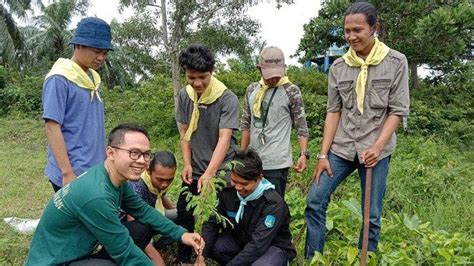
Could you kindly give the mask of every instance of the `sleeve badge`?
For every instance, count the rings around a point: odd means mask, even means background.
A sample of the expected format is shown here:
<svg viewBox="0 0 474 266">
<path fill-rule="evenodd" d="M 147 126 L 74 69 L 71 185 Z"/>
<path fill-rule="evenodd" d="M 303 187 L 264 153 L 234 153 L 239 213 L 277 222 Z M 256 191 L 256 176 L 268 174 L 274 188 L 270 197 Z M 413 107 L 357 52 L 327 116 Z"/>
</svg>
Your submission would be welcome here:
<svg viewBox="0 0 474 266">
<path fill-rule="evenodd" d="M 276 220 L 275 216 L 269 214 L 269 215 L 266 216 L 264 223 L 267 228 L 272 228 L 274 225 Z"/>
</svg>

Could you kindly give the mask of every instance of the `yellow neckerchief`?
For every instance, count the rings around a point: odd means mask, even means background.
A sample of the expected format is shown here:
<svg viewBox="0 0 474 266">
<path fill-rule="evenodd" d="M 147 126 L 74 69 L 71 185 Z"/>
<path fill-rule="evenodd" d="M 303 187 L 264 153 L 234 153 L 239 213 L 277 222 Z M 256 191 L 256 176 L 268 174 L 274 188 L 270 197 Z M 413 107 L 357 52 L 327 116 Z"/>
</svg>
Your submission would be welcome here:
<svg viewBox="0 0 474 266">
<path fill-rule="evenodd" d="M 364 60 L 358 56 L 355 51 L 351 48 L 349 48 L 348 52 L 341 57 L 344 59 L 345 63 L 352 67 L 360 67 L 360 72 L 357 79 L 356 89 L 357 103 L 358 110 L 363 114 L 365 91 L 368 74 L 368 69 L 369 65 L 378 65 L 385 57 L 389 53 L 390 48 L 376 38 L 375 39 L 375 43 L 370 52 L 367 58 Z"/>
<path fill-rule="evenodd" d="M 151 181 L 151 178 L 148 172 L 149 171 L 144 171 L 141 176 L 141 178 L 144 182 L 148 189 L 151 193 L 157 196 L 157 199 L 155 205 L 155 209 L 157 210 L 164 215 L 165 213 L 165 208 L 162 201 L 162 197 L 166 191 L 167 190 L 161 191 L 154 187 Z"/>
<path fill-rule="evenodd" d="M 261 106 L 266 92 L 269 88 L 265 83 L 263 79 L 263 78 L 259 81 L 260 87 L 256 95 L 255 103 L 253 105 L 253 115 L 258 118 L 262 117 L 261 116 Z M 289 78 L 287 76 L 283 76 L 276 85 L 275 88 L 290 82 Z"/>
<path fill-rule="evenodd" d="M 91 90 L 91 102 L 95 95 L 100 102 L 102 102 L 98 91 L 101 83 L 101 79 L 98 73 L 92 69 L 88 69 L 92 74 L 94 80 L 92 80 L 80 66 L 72 60 L 64 58 L 59 58 L 55 63 L 49 73 L 46 75 L 45 80 L 53 75 L 60 75 L 64 77 L 78 86 L 86 89 Z"/>
<path fill-rule="evenodd" d="M 186 87 L 186 91 L 189 97 L 193 102 L 193 109 L 191 119 L 183 140 L 190 141 L 192 133 L 196 130 L 198 126 L 199 116 L 199 104 L 203 104 L 207 105 L 211 104 L 217 100 L 224 92 L 227 88 L 223 83 L 216 78 L 212 76 L 209 84 L 201 96 L 199 97 L 192 87 L 193 86 L 187 85 Z"/>
</svg>

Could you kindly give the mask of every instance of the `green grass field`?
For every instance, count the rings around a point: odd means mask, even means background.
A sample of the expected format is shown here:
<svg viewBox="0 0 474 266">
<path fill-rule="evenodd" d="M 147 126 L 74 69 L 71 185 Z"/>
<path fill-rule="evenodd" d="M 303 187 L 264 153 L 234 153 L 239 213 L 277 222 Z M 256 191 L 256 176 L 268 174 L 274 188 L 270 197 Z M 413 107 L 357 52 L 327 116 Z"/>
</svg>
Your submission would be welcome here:
<svg viewBox="0 0 474 266">
<path fill-rule="evenodd" d="M 474 151 L 462 152 L 434 140 L 400 135 L 399 146 L 392 159 L 384 210 L 384 216 L 380 248 L 377 261 L 382 264 L 421 264 L 428 265 L 437 263 L 446 264 L 472 264 L 474 260 L 473 222 L 474 216 L 474 186 L 472 162 Z M 39 119 L 26 119 L 0 118 L 0 196 L 0 265 L 21 265 L 26 257 L 32 234 L 23 234 L 16 232 L 3 222 L 4 217 L 39 218 L 43 208 L 53 193 L 50 184 L 43 175 L 43 168 L 46 162 L 46 140 L 43 122 Z M 328 265 L 355 265 L 358 261 L 352 256 L 357 255 L 356 245 L 359 227 L 361 223 L 358 203 L 360 191 L 358 178 L 353 174 L 334 194 L 333 201 L 328 211 L 328 238 L 324 258 L 319 258 L 318 262 Z M 299 255 L 291 265 L 300 265 L 308 263 L 302 258 L 304 240 L 304 222 L 305 192 L 311 170 L 299 175 L 292 173 L 286 196 L 293 219 L 291 227 Z M 175 139 L 151 141 L 156 148 L 176 150 Z M 174 182 L 171 196 L 176 197 L 180 182 Z M 311 142 L 310 147 L 315 150 L 319 143 Z M 310 169 L 314 166 L 314 160 L 311 160 Z"/>
<path fill-rule="evenodd" d="M 15 120 L 0 118 L 0 182 L 0 216 L 2 220 L 0 223 L 0 264 L 13 265 L 18 265 L 22 264 L 26 256 L 30 240 L 32 235 L 18 233 L 12 230 L 8 225 L 4 223 L 2 218 L 14 216 L 24 218 L 38 218 L 41 214 L 44 207 L 47 201 L 53 192 L 47 180 L 43 175 L 43 170 L 46 160 L 46 141 L 43 124 L 41 120 L 35 121 L 30 119 L 22 120 Z"/>
</svg>

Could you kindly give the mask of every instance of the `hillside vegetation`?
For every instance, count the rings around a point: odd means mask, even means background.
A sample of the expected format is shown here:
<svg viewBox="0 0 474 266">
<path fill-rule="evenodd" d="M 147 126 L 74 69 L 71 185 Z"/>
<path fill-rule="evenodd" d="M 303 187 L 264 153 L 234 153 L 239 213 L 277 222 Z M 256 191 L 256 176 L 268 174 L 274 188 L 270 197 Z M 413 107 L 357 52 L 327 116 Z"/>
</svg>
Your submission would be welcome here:
<svg viewBox="0 0 474 266">
<path fill-rule="evenodd" d="M 473 238 L 474 202 L 473 99 L 472 66 L 439 82 L 424 81 L 419 89 L 411 91 L 411 111 L 406 130 L 399 129 L 397 150 L 392 157 L 384 206 L 384 214 L 380 250 L 371 258 L 382 264 L 474 264 L 474 243 Z M 52 196 L 52 189 L 42 173 L 46 158 L 46 140 L 41 115 L 41 88 L 42 78 L 37 76 L 24 76 L 0 69 L 0 155 L 0 213 L 2 218 L 13 216 L 25 218 L 38 218 L 48 199 Z M 157 75 L 151 81 L 134 88 L 105 88 L 103 97 L 106 107 L 107 130 L 122 122 L 135 122 L 145 127 L 150 131 L 153 149 L 169 149 L 179 155 L 178 135 L 174 118 L 173 93 L 170 79 Z M 315 258 L 313 262 L 328 264 L 355 264 L 358 259 L 357 241 L 361 223 L 360 198 L 360 182 L 357 175 L 351 175 L 334 195 L 328 213 L 328 239 L 324 255 Z M 289 78 L 302 88 L 311 134 L 310 149 L 315 155 L 320 147 L 325 114 L 327 76 L 312 70 L 289 69 Z M 313 156 L 308 170 L 302 174 L 291 172 L 286 197 L 292 216 L 291 228 L 299 255 L 292 264 L 302 266 L 305 231 L 304 210 L 306 193 L 311 180 L 310 175 L 315 162 Z M 31 236 L 15 232 L 4 223 L 0 223 L 0 264 L 21 265 L 26 256 Z M 218 77 L 242 99 L 247 85 L 259 78 L 256 72 L 219 72 Z M 171 195 L 176 197 L 180 184 L 176 179 Z M 294 153 L 299 152 L 295 141 Z"/>
</svg>

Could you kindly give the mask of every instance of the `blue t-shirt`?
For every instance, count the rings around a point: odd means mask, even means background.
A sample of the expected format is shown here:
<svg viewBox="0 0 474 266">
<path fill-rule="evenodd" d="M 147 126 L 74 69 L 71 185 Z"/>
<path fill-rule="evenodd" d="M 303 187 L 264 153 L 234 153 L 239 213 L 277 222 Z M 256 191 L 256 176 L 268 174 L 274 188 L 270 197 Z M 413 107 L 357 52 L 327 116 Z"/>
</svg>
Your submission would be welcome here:
<svg viewBox="0 0 474 266">
<path fill-rule="evenodd" d="M 43 105 L 43 119 L 48 120 L 53 120 L 61 125 L 61 129 L 66 145 L 69 160 L 76 175 L 80 175 L 93 166 L 103 162 L 105 159 L 105 134 L 104 105 L 95 95 L 91 102 L 91 90 L 81 88 L 64 77 L 59 75 L 53 75 L 46 80 L 43 85 L 42 97 Z M 62 187 L 62 175 L 54 157 L 50 147 L 48 145 L 48 162 L 45 168 L 44 174 L 56 185 Z"/>
</svg>

